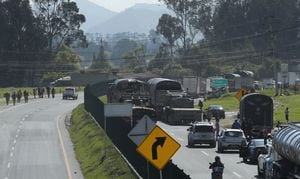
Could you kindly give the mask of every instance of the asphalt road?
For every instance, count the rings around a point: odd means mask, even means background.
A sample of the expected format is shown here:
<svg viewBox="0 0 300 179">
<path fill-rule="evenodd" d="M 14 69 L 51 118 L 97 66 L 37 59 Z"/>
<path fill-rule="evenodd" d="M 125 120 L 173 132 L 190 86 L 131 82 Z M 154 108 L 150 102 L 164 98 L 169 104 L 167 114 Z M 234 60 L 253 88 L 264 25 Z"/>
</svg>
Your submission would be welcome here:
<svg viewBox="0 0 300 179">
<path fill-rule="evenodd" d="M 0 179 L 79 179 L 83 178 L 79 168 L 78 163 L 75 158 L 72 144 L 69 138 L 68 131 L 66 130 L 64 121 L 67 115 L 79 104 L 83 102 L 83 94 L 81 93 L 78 100 L 62 100 L 61 94 L 56 95 L 56 98 L 52 99 L 47 98 L 31 100 L 26 104 L 22 103 L 15 106 L 0 106 Z"/>
<path fill-rule="evenodd" d="M 188 132 L 187 130 L 188 126 L 170 126 L 160 122 L 157 123 L 161 127 L 171 136 L 178 142 L 182 145 L 173 157 L 172 159 L 174 163 L 184 170 L 186 174 L 189 174 L 192 179 L 207 179 L 211 178 L 211 170 L 207 167 L 209 167 L 209 162 L 213 162 L 216 155 L 220 155 L 221 159 L 225 166 L 223 177 L 225 179 L 253 179 L 257 177 L 257 165 L 247 164 L 243 163 L 241 158 L 239 158 L 238 151 L 225 151 L 225 153 L 218 154 L 215 148 L 211 148 L 208 146 L 203 145 L 192 148 L 187 147 L 187 138 Z"/>
</svg>

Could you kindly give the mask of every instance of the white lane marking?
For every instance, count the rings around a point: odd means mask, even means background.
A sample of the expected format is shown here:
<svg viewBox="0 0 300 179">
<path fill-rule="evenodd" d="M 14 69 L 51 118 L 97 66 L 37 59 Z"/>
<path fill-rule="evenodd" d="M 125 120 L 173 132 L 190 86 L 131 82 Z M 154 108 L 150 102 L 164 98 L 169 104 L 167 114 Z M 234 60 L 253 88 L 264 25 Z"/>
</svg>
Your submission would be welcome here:
<svg viewBox="0 0 300 179">
<path fill-rule="evenodd" d="M 15 145 L 17 141 L 15 140 L 13 142 Z"/>
<path fill-rule="evenodd" d="M 12 147 L 12 151 L 14 151 L 15 147 Z"/>
<path fill-rule="evenodd" d="M 26 120 L 24 119 L 26 118 L 22 118 L 22 121 Z"/>
<path fill-rule="evenodd" d="M 10 157 L 13 157 L 13 152 L 11 152 L 10 155 Z"/>
<path fill-rule="evenodd" d="M 18 135 L 16 135 L 15 138 L 18 138 Z"/>
<path fill-rule="evenodd" d="M 68 157 L 66 153 L 66 151 L 64 145 L 63 140 L 60 129 L 59 128 L 59 117 L 60 119 L 59 115 L 56 119 L 56 125 L 59 137 L 59 139 L 61 146 L 65 162 L 65 163 L 67 170 L 68 179 L 72 179 L 71 171 L 69 162 Z"/>
<path fill-rule="evenodd" d="M 175 135 L 175 134 L 171 132 L 172 133 L 168 133 L 173 136 Z"/>
<path fill-rule="evenodd" d="M 18 129 L 17 132 L 18 134 L 20 131 L 20 129 Z"/>
<path fill-rule="evenodd" d="M 179 141 L 185 141 L 181 138 L 178 138 Z"/>
<path fill-rule="evenodd" d="M 10 168 L 11 164 L 12 163 L 8 163 L 7 166 L 7 168 Z"/>
<path fill-rule="evenodd" d="M 8 179 L 8 177 L 3 178 L 6 179 Z"/>
<path fill-rule="evenodd" d="M 26 114 L 25 117 L 26 119 L 28 116 L 28 114 Z"/>
<path fill-rule="evenodd" d="M 233 174 L 240 178 L 242 178 L 242 176 L 235 172 L 233 172 Z"/>
<path fill-rule="evenodd" d="M 201 151 L 204 155 L 209 156 L 209 154 L 204 151 Z"/>
</svg>

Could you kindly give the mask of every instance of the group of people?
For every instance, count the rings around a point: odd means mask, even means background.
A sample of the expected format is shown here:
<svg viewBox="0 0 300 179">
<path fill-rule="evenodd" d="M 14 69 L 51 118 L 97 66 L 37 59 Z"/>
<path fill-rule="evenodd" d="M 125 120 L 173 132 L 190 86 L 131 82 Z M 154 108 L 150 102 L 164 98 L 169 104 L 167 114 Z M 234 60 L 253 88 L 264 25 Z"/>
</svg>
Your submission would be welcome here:
<svg viewBox="0 0 300 179">
<path fill-rule="evenodd" d="M 48 98 L 50 98 L 50 92 L 52 96 L 52 98 L 55 98 L 55 94 L 56 92 L 54 87 L 46 86 L 48 87 L 43 88 L 45 87 L 41 87 L 33 88 L 33 95 L 35 99 L 38 95 L 39 98 L 43 98 L 46 91 L 46 93 Z"/>
<path fill-rule="evenodd" d="M 9 105 L 10 98 L 12 99 L 13 105 L 15 105 L 17 101 L 19 103 L 21 102 L 21 98 L 24 97 L 25 104 L 26 103 L 28 102 L 29 92 L 26 90 L 23 91 L 23 92 L 20 90 L 16 91 L 18 92 L 14 91 L 11 93 L 7 93 L 9 92 L 4 93 L 4 97 L 6 101 L 6 105 Z"/>
<path fill-rule="evenodd" d="M 28 103 L 29 93 L 27 90 L 24 90 L 23 92 L 20 90 L 17 91 L 13 91 L 10 93 L 8 92 L 4 93 L 3 97 L 4 97 L 6 101 L 6 105 L 9 105 L 10 100 L 12 100 L 14 106 L 17 103 L 15 102 L 20 103 L 23 96 L 25 103 Z M 38 88 L 33 88 L 33 95 L 35 99 L 38 95 L 39 98 L 43 98 L 45 91 L 46 91 L 48 98 L 50 98 L 50 94 L 51 92 L 52 98 L 55 98 L 55 89 L 53 86 L 52 88 L 50 87 L 42 88 L 44 87 L 36 87 Z"/>
</svg>

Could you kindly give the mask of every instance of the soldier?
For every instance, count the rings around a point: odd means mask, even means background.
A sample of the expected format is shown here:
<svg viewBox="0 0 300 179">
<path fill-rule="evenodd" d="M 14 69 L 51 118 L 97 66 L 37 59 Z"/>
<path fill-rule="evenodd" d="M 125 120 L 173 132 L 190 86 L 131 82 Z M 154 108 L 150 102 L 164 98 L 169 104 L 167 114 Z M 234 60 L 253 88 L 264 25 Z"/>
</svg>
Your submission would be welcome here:
<svg viewBox="0 0 300 179">
<path fill-rule="evenodd" d="M 10 93 L 6 92 L 5 94 L 4 92 L 4 96 L 6 100 L 6 104 L 9 105 Z"/>
<path fill-rule="evenodd" d="M 28 103 L 28 99 L 29 93 L 25 90 L 24 90 L 23 94 L 25 102 L 26 103 Z"/>
<path fill-rule="evenodd" d="M 22 96 L 22 94 L 21 90 L 18 90 L 17 95 L 17 102 L 20 103 Z"/>
<path fill-rule="evenodd" d="M 36 88 L 33 88 L 33 93 L 35 99 L 36 97 Z"/>
<path fill-rule="evenodd" d="M 285 118 L 288 124 L 289 120 L 289 111 L 288 107 L 286 107 L 285 112 Z"/>
<path fill-rule="evenodd" d="M 48 98 L 50 98 L 50 87 L 48 86 L 47 85 L 46 90 Z"/>
<path fill-rule="evenodd" d="M 11 96 L 13 101 L 13 105 L 15 105 L 16 101 L 16 99 L 17 95 L 15 91 L 14 91 Z"/>
<path fill-rule="evenodd" d="M 53 86 L 51 90 L 52 96 L 53 99 L 55 96 L 55 88 Z"/>
</svg>

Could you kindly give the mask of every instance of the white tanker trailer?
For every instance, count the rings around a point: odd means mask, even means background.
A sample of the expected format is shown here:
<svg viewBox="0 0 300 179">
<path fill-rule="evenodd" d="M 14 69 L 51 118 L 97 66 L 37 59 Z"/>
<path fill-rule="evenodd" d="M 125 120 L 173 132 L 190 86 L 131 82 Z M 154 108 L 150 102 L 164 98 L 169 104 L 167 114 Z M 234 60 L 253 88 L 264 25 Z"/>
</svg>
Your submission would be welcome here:
<svg viewBox="0 0 300 179">
<path fill-rule="evenodd" d="M 274 135 L 273 142 L 273 146 L 275 150 L 281 157 L 281 159 L 273 162 L 273 178 L 277 179 L 281 178 L 290 179 L 300 179 L 300 124 L 288 124 L 288 126 L 280 130 Z"/>
</svg>

